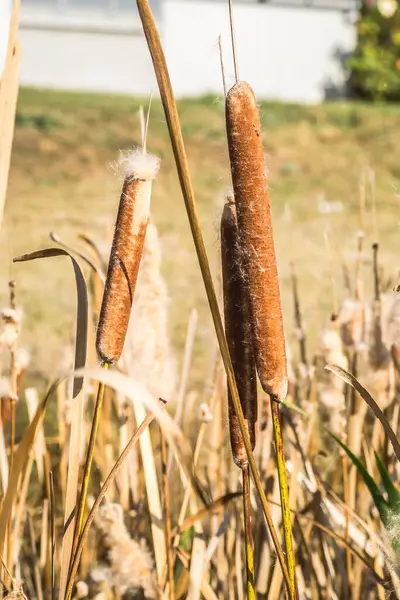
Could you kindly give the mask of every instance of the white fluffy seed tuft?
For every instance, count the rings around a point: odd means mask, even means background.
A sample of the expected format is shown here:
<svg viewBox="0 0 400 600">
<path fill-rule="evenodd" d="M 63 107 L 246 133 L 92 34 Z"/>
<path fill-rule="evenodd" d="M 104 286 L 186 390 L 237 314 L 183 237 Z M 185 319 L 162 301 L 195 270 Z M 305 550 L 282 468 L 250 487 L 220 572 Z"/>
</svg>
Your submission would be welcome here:
<svg viewBox="0 0 400 600">
<path fill-rule="evenodd" d="M 141 148 L 137 148 L 127 153 L 122 153 L 118 165 L 121 170 L 122 170 L 124 177 L 131 177 L 137 179 L 148 181 L 154 180 L 159 170 L 160 164 L 160 158 L 152 154 L 146 153 Z"/>
</svg>

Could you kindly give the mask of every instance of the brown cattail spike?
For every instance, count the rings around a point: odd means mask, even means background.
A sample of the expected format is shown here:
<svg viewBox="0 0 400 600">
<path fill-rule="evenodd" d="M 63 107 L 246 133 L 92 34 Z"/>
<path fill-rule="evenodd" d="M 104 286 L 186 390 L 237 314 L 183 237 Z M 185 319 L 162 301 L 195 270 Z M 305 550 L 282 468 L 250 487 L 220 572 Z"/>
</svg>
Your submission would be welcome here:
<svg viewBox="0 0 400 600">
<path fill-rule="evenodd" d="M 233 202 L 227 202 L 224 208 L 221 221 L 221 247 L 224 301 L 225 331 L 243 411 L 253 451 L 255 446 L 255 426 L 257 419 L 257 385 L 247 298 L 240 261 L 240 249 L 238 243 L 238 231 L 235 206 Z M 229 423 L 232 452 L 235 463 L 241 468 L 247 467 L 248 461 L 247 456 L 230 392 L 228 390 Z"/>
<path fill-rule="evenodd" d="M 124 345 L 144 243 L 149 216 L 152 181 L 158 172 L 159 162 L 157 157 L 138 151 L 128 155 L 124 161 L 125 165 L 125 176 L 114 234 L 100 316 L 96 344 L 98 354 L 103 362 L 111 364 L 116 362 L 120 358 Z"/>
<path fill-rule="evenodd" d="M 263 152 L 259 114 L 254 94 L 248 83 L 240 82 L 232 87 L 227 96 L 226 103 L 226 114 L 228 141 L 234 192 L 236 204 L 245 279 L 248 292 L 254 351 L 258 374 L 264 391 L 278 401 L 284 400 L 287 393 L 287 384 L 285 344 L 277 269 Z"/>
</svg>

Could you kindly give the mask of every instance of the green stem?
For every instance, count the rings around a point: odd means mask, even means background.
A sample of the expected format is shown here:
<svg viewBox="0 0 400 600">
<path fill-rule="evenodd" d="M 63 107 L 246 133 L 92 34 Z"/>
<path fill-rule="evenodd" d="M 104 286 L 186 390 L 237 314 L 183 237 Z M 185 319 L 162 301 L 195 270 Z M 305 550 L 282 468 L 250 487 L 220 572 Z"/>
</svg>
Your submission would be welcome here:
<svg viewBox="0 0 400 600">
<path fill-rule="evenodd" d="M 295 568 L 295 559 L 292 532 L 291 513 L 290 507 L 284 450 L 278 403 L 271 398 L 271 410 L 273 422 L 276 456 L 280 492 L 282 519 L 285 543 L 286 557 L 290 582 L 290 592 L 292 598 L 297 599 L 298 595 Z"/>
<path fill-rule="evenodd" d="M 74 535 L 71 552 L 70 567 L 70 574 L 73 561 L 77 548 L 80 535 L 82 531 L 85 507 L 87 499 L 88 490 L 91 471 L 100 418 L 104 395 L 105 387 L 104 383 L 99 383 L 92 421 L 91 429 L 84 468 L 81 490 L 77 507 L 77 511 L 75 523 Z M 72 589 L 70 593 L 66 595 L 66 600 L 70 600 Z M 108 364 L 104 362 L 103 368 L 108 369 Z"/>
<path fill-rule="evenodd" d="M 243 499 L 244 521 L 246 556 L 247 595 L 248 600 L 256 600 L 255 585 L 254 553 L 253 544 L 253 540 L 251 518 L 250 489 L 250 474 L 249 467 L 247 466 L 242 469 L 243 483 Z"/>
</svg>

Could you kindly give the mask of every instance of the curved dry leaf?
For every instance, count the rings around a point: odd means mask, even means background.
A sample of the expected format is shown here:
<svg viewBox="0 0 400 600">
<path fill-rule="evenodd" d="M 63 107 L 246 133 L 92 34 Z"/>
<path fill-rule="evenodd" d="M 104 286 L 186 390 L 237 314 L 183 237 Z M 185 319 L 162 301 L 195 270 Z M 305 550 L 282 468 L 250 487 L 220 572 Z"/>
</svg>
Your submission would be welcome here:
<svg viewBox="0 0 400 600">
<path fill-rule="evenodd" d="M 201 520 L 218 512 L 228 504 L 234 500 L 242 497 L 242 492 L 231 492 L 221 497 L 209 504 L 206 508 L 202 509 L 191 515 L 184 520 L 181 525 L 174 528 L 171 533 L 171 537 L 173 537 L 178 534 L 179 534 L 195 524 L 196 522 Z"/>
<path fill-rule="evenodd" d="M 395 454 L 398 460 L 400 461 L 400 444 L 393 430 L 384 414 L 376 402 L 366 389 L 363 387 L 355 377 L 337 365 L 328 365 L 324 368 L 330 371 L 339 377 L 346 383 L 352 386 L 356 390 L 371 409 L 384 428 L 385 432 L 391 443 Z"/>
<path fill-rule="evenodd" d="M 85 242 L 94 252 L 98 259 L 100 264 L 103 271 L 104 272 L 106 272 L 108 267 L 107 262 L 104 258 L 98 246 L 95 242 L 88 234 L 84 233 L 80 233 L 79 235 L 78 233 L 78 238 Z"/>
<path fill-rule="evenodd" d="M 95 264 L 88 256 L 79 250 L 69 245 L 62 240 L 59 235 L 54 232 L 50 232 L 49 236 L 51 240 L 56 243 L 64 249 L 70 254 L 74 254 L 80 258 L 96 273 L 103 284 L 105 283 L 105 275 L 102 269 Z"/>
<path fill-rule="evenodd" d="M 76 340 L 75 349 L 75 371 L 84 367 L 86 363 L 87 345 L 88 319 L 88 299 L 86 282 L 80 266 L 70 252 L 61 248 L 49 248 L 22 255 L 14 258 L 12 262 L 24 262 L 37 259 L 64 256 L 68 256 L 71 260 L 74 270 L 77 294 Z M 73 397 L 74 399 L 82 389 L 83 381 L 83 376 L 74 376 Z"/>
</svg>

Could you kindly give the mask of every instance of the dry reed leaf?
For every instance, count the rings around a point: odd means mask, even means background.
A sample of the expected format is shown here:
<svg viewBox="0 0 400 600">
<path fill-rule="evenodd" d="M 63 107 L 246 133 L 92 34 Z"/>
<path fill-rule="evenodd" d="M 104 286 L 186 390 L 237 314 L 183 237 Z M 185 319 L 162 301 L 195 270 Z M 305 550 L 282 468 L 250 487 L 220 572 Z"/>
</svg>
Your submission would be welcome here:
<svg viewBox="0 0 400 600">
<path fill-rule="evenodd" d="M 353 387 L 361 396 L 371 409 L 376 417 L 381 423 L 385 431 L 385 432 L 393 447 L 394 452 L 398 460 L 400 461 L 400 444 L 395 433 L 392 429 L 389 422 L 380 408 L 369 393 L 358 381 L 355 377 L 343 369 L 335 365 L 327 365 L 325 368 L 335 374 L 345 382 Z"/>
<path fill-rule="evenodd" d="M 76 283 L 77 297 L 76 337 L 75 350 L 75 371 L 85 366 L 86 362 L 87 346 L 88 314 L 88 303 L 87 288 L 84 276 L 79 265 L 72 255 L 64 249 L 56 248 L 48 248 L 42 250 L 22 255 L 13 259 L 13 262 L 24 262 L 32 260 L 46 258 L 62 256 L 68 256 L 71 260 L 74 270 Z M 74 376 L 73 397 L 74 399 L 81 390 L 83 385 L 83 376 Z"/>
<path fill-rule="evenodd" d="M 158 582 L 160 583 L 162 579 L 164 570 L 167 560 L 164 534 L 163 523 L 163 513 L 160 496 L 152 443 L 148 427 L 141 436 L 140 441 L 140 447 L 142 458 L 143 470 L 150 516 L 152 536 Z M 132 400 L 136 423 L 140 423 L 146 418 L 146 412 L 144 406 L 139 402 Z"/>
<path fill-rule="evenodd" d="M 119 452 L 122 452 L 128 442 L 129 437 L 128 430 L 128 418 L 126 412 L 126 399 L 121 394 L 116 394 L 116 407 L 118 412 L 119 424 Z M 125 462 L 121 468 L 119 475 L 117 479 L 119 491 L 119 501 L 125 512 L 129 509 L 129 470 L 128 466 Z"/>
<path fill-rule="evenodd" d="M 234 493 L 229 493 L 214 501 L 210 504 L 206 508 L 202 509 L 186 518 L 181 524 L 173 529 L 171 533 L 172 537 L 184 531 L 193 525 L 199 520 L 202 520 L 213 513 L 218 512 L 233 500 L 243 497 L 241 492 L 232 492 Z"/>
<path fill-rule="evenodd" d="M 180 593 L 175 594 L 177 598 L 181 598 L 186 596 L 187 592 L 189 577 L 187 570 L 189 566 L 189 559 L 183 549 L 179 548 L 178 547 L 177 552 L 180 561 L 186 574 L 186 578 L 185 584 L 179 590 L 177 589 Z M 205 577 L 203 576 L 201 583 L 201 592 L 205 599 L 206 600 L 218 600 L 218 597 L 215 593 Z"/>
<path fill-rule="evenodd" d="M 38 408 L 32 421 L 26 430 L 15 454 L 6 492 L 2 504 L 0 516 L 0 557 L 3 557 L 6 537 L 6 531 L 12 508 L 17 492 L 19 480 L 22 470 L 28 459 L 32 447 L 34 443 L 37 432 L 42 423 L 45 411 L 49 397 L 55 386 L 52 386 Z"/>
<path fill-rule="evenodd" d="M 206 548 L 203 528 L 200 522 L 196 521 L 194 525 L 194 535 L 191 552 L 189 576 L 189 585 L 187 597 L 187 600 L 200 600 L 201 587 L 204 571 L 203 572 Z M 192 512 L 197 512 L 197 506 L 195 497 L 190 497 L 190 507 Z"/>
<path fill-rule="evenodd" d="M 66 489 L 64 513 L 64 528 L 62 542 L 60 562 L 60 567 L 59 600 L 63 600 L 64 598 L 71 556 L 75 519 L 72 515 L 75 513 L 76 501 L 78 494 L 81 443 L 84 423 L 83 417 L 84 395 L 84 386 L 73 403 L 72 408 L 70 434 L 67 478 Z"/>
<path fill-rule="evenodd" d="M 227 529 L 230 522 L 232 515 L 228 511 L 224 516 L 224 517 L 217 529 L 216 533 L 212 536 L 208 543 L 204 556 L 204 562 L 203 569 L 205 573 L 211 560 L 223 535 L 224 535 Z"/>
<path fill-rule="evenodd" d="M 43 428 L 41 427 L 38 432 L 36 438 L 33 449 L 34 451 L 39 481 L 42 484 L 44 480 L 44 460 L 46 453 L 46 445 Z M 30 422 L 32 420 L 37 410 L 39 403 L 37 388 L 25 388 L 25 398 Z"/>
<path fill-rule="evenodd" d="M 20 4 L 20 0 L 14 0 L 14 3 L 10 26 L 7 53 L 5 65 L 0 83 L 0 228 L 2 223 L 7 191 L 9 173 L 14 132 L 15 117 L 19 86 L 19 76 L 21 56 L 21 48 L 18 38 L 18 28 Z"/>
<path fill-rule="evenodd" d="M 177 396 L 177 405 L 174 420 L 180 427 L 183 417 L 184 399 L 186 394 L 187 384 L 192 357 L 193 348 L 197 325 L 198 319 L 198 313 L 196 309 L 192 309 L 189 319 L 187 330 L 184 353 L 184 357 L 178 393 Z M 170 465 L 168 465 L 168 469 L 170 469 Z"/>
<path fill-rule="evenodd" d="M 77 237 L 87 244 L 92 251 L 99 262 L 102 272 L 105 273 L 107 272 L 107 268 L 108 266 L 104 256 L 100 249 L 99 245 L 95 242 L 89 234 L 85 233 L 79 233 Z"/>
<path fill-rule="evenodd" d="M 74 254 L 82 260 L 96 273 L 103 284 L 105 283 L 105 275 L 102 269 L 95 264 L 88 256 L 79 250 L 67 244 L 61 239 L 59 235 L 54 232 L 50 232 L 50 239 L 59 245 L 70 254 Z"/>
</svg>

